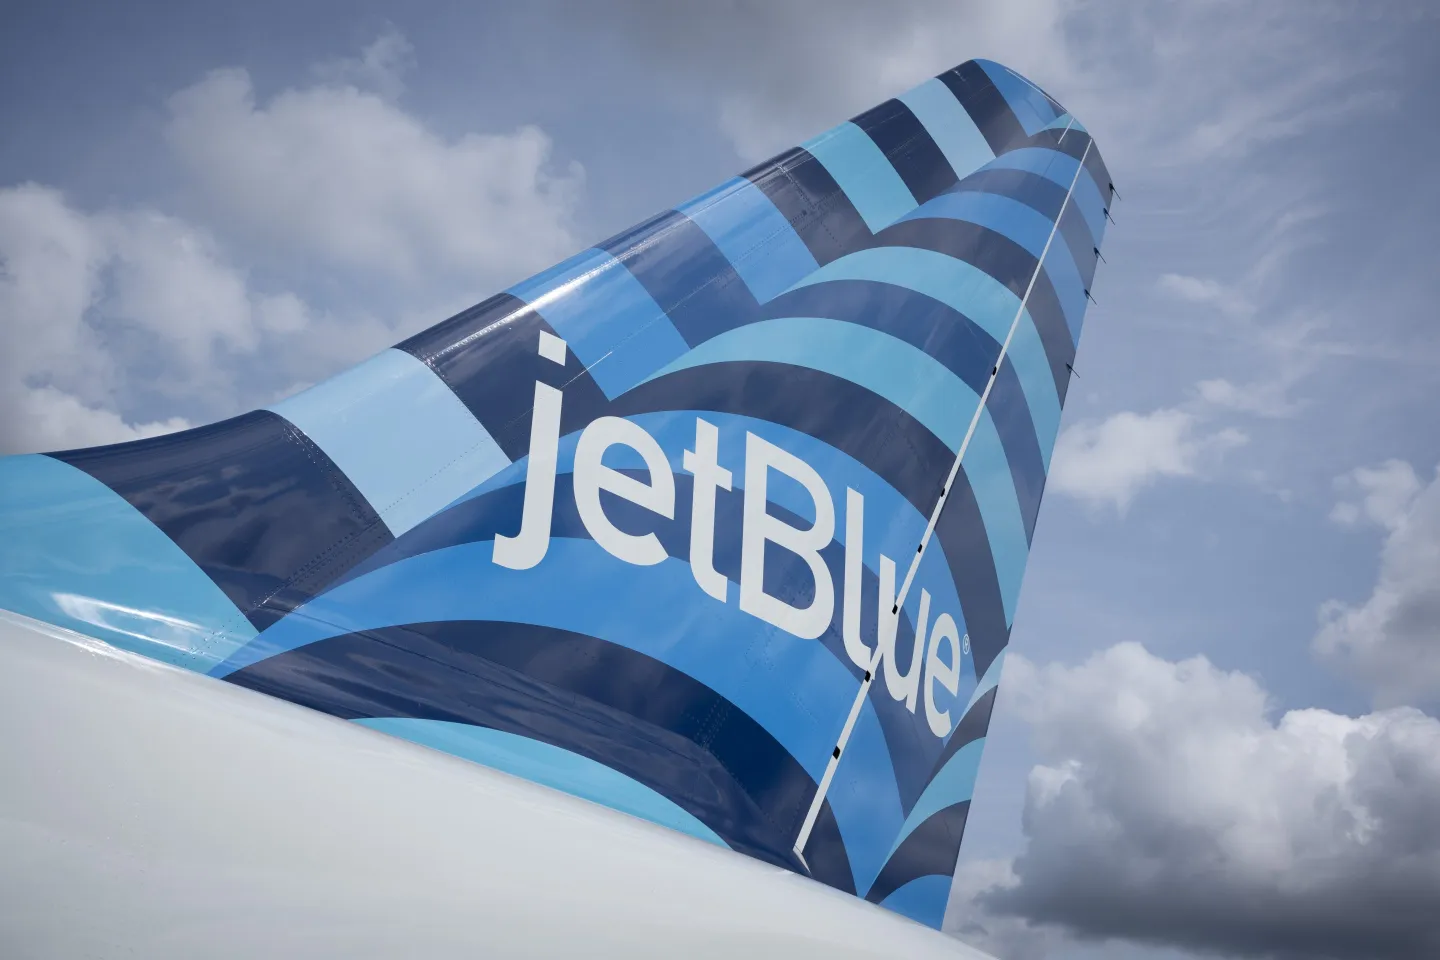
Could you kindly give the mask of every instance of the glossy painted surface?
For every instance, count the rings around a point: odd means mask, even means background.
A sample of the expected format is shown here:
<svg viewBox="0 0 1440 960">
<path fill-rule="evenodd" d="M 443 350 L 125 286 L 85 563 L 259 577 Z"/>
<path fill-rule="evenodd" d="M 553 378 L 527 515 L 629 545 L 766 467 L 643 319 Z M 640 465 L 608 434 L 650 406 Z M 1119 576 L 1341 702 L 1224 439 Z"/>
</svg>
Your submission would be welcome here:
<svg viewBox="0 0 1440 960">
<path fill-rule="evenodd" d="M 994 63 L 970 62 L 433 327 L 343 375 L 265 410 L 184 433 L 112 447 L 0 460 L 0 606 L 133 651 L 595 799 L 940 926 L 1105 225 L 1110 178 L 1086 131 L 1037 88 Z M 965 452 L 910 590 L 890 611 L 960 450 Z M 841 733 L 877 648 L 885 652 L 851 734 Z M 816 793 L 833 756 L 840 758 L 823 798 Z"/>
<path fill-rule="evenodd" d="M 258 957 L 364 960 L 479 958 L 757 958 L 987 960 L 957 941 L 853 898 L 709 843 L 493 770 L 71 635 L 0 613 L 0 768 L 0 954 L 8 960 L 144 957 L 148 960 L 253 960 Z"/>
</svg>

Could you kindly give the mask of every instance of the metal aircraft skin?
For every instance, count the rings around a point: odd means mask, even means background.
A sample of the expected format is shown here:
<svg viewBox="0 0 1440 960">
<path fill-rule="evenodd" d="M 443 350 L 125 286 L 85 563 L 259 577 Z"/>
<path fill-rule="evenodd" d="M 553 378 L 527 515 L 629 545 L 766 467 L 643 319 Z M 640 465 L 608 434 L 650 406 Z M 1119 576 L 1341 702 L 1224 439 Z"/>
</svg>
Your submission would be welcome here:
<svg viewBox="0 0 1440 960">
<path fill-rule="evenodd" d="M 282 402 L 217 424 L 127 444 L 0 459 L 0 715 L 8 730 L 0 772 L 0 945 L 7 956 L 492 955 L 980 956 L 924 927 L 940 929 L 1112 197 L 1110 175 L 1084 126 L 1032 82 L 991 61 L 969 61 Z"/>
</svg>

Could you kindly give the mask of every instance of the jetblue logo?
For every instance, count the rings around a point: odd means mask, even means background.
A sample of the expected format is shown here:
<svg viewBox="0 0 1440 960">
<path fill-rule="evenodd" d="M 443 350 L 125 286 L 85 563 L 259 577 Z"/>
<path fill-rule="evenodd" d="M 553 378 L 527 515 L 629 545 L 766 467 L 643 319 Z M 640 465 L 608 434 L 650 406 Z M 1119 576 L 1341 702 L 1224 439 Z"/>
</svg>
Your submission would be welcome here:
<svg viewBox="0 0 1440 960">
<path fill-rule="evenodd" d="M 832 494 L 818 472 L 804 460 L 754 434 L 746 432 L 738 608 L 797 637 L 808 640 L 820 637 L 832 622 L 836 599 L 835 584 L 820 552 L 835 538 L 836 514 Z M 939 612 L 930 625 L 931 595 L 922 588 L 909 671 L 902 673 L 894 657 L 897 630 L 895 562 L 882 554 L 879 559 L 877 649 L 863 642 L 860 631 L 864 498 L 858 491 L 846 488 L 845 547 L 842 593 L 842 634 L 846 653 L 859 668 L 883 675 L 888 694 L 914 714 L 922 698 L 928 727 L 938 738 L 949 734 L 953 724 L 947 704 L 958 694 L 962 656 L 969 648 L 950 612 Z M 643 567 L 667 560 L 667 552 L 655 534 L 634 535 L 618 529 L 602 510 L 602 490 L 667 519 L 675 519 L 675 477 L 664 451 L 648 431 L 630 420 L 607 416 L 591 421 L 580 434 L 574 455 L 573 488 L 577 511 L 591 538 L 616 559 Z M 521 528 L 515 536 L 496 535 L 492 562 L 517 571 L 537 566 L 549 550 L 563 395 L 558 388 L 536 382 Z M 689 564 L 698 588 L 718 602 L 729 603 L 729 580 L 713 567 L 716 491 L 733 489 L 733 473 L 718 463 L 719 429 L 697 416 L 693 449 L 685 449 L 681 466 L 693 477 Z M 815 591 L 809 604 L 801 608 L 766 592 L 763 588 L 767 542 L 800 557 L 812 573 Z M 772 472 L 789 477 L 806 491 L 814 505 L 814 524 L 799 529 L 767 512 L 767 488 Z M 602 461 L 606 451 L 617 444 L 628 448 L 646 464 L 648 483 L 606 466 Z M 567 345 L 542 330 L 538 352 L 547 359 L 563 365 Z"/>
</svg>

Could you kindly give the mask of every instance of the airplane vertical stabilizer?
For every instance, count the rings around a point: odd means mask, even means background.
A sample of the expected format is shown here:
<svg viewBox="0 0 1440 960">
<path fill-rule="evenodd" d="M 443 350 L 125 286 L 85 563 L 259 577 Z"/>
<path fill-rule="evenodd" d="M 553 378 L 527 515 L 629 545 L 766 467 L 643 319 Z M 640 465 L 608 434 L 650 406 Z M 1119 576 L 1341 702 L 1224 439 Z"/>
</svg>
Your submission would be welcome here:
<svg viewBox="0 0 1440 960">
<path fill-rule="evenodd" d="M 131 444 L 0 459 L 0 607 L 178 666 L 534 780 L 808 876 L 936 927 L 941 923 L 1113 193 L 1106 168 L 1087 131 L 1037 86 L 996 63 L 971 61 L 497 295 L 295 397 L 224 422 Z"/>
</svg>

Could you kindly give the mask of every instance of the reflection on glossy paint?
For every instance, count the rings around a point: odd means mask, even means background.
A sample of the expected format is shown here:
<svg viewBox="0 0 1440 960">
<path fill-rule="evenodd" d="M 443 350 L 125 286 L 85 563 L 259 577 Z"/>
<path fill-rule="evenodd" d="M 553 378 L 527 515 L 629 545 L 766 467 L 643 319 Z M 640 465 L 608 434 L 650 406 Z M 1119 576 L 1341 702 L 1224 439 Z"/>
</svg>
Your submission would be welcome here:
<svg viewBox="0 0 1440 960">
<path fill-rule="evenodd" d="M 125 648 L 499 767 L 499 744 L 525 744 L 525 775 L 721 842 L 939 926 L 1038 511 L 1099 245 L 1110 176 L 1085 130 L 1042 91 L 998 65 L 971 61 L 673 210 L 665 211 L 272 409 L 156 439 L 0 462 L 0 606 L 85 631 Z"/>
<path fill-rule="evenodd" d="M 59 609 L 68 615 L 99 630 L 110 631 L 139 640 L 161 644 L 177 651 L 188 653 L 197 650 L 210 632 L 203 626 L 184 619 L 149 610 L 139 609 L 105 600 L 68 593 L 53 593 L 52 598 Z"/>
</svg>

